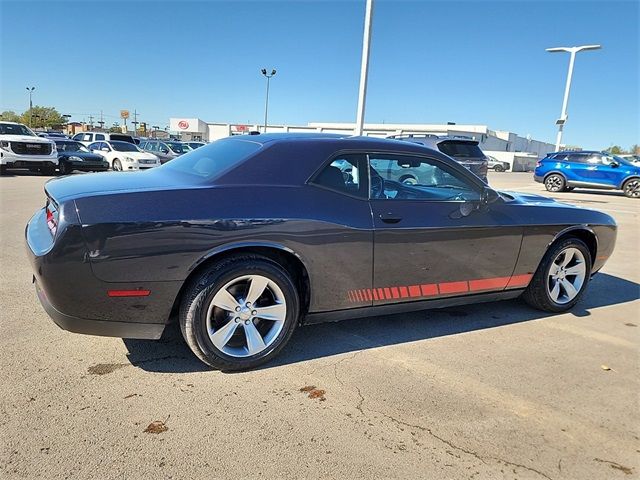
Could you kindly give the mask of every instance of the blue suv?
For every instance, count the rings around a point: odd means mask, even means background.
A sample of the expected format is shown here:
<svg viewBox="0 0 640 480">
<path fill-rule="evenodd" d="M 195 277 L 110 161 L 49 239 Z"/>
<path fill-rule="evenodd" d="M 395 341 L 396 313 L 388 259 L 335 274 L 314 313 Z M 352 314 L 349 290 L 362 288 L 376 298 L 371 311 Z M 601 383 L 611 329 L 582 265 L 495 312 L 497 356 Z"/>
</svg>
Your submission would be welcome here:
<svg viewBox="0 0 640 480">
<path fill-rule="evenodd" d="M 595 151 L 565 151 L 550 153 L 537 163 L 534 173 L 534 180 L 544 184 L 546 189 L 551 192 L 557 192 L 570 191 L 577 187 L 618 190 L 622 190 L 625 196 L 632 198 L 640 198 L 640 167 L 623 158 L 603 152 Z"/>
</svg>

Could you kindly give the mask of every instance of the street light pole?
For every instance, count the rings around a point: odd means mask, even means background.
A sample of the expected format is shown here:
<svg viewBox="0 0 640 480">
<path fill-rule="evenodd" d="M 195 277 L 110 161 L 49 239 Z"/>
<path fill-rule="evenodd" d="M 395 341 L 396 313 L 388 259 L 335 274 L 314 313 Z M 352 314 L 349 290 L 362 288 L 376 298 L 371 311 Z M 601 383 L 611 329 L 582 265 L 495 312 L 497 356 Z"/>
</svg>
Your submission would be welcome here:
<svg viewBox="0 0 640 480">
<path fill-rule="evenodd" d="M 265 104 L 264 127 L 264 134 L 267 130 L 268 110 L 269 92 L 270 78 L 276 74 L 276 70 L 272 69 L 271 73 L 268 74 L 266 69 L 262 68 L 261 73 L 267 78 L 266 87 L 266 97 Z"/>
<path fill-rule="evenodd" d="M 33 108 L 32 101 L 32 94 L 35 89 L 35 87 L 26 87 L 26 89 L 29 93 L 29 110 L 30 114 L 29 119 L 29 126 L 31 129 L 32 125 L 32 117 L 33 113 L 32 108 Z"/>
<path fill-rule="evenodd" d="M 363 41 L 360 81 L 359 89 L 357 113 L 355 133 L 356 136 L 361 136 L 363 133 L 366 97 L 370 45 L 371 31 L 371 25 L 373 10 L 373 0 L 367 0 L 365 12 L 365 17 Z"/>
<path fill-rule="evenodd" d="M 563 133 L 563 129 L 567 119 L 567 110 L 570 91 L 576 54 L 581 51 L 586 50 L 596 50 L 601 48 L 601 45 L 582 45 L 584 46 L 570 47 L 555 47 L 546 49 L 547 52 L 566 52 L 570 53 L 570 58 L 567 77 L 566 81 L 561 114 L 560 118 L 556 121 L 556 125 L 558 125 L 558 132 L 556 140 L 555 150 L 559 151 Z"/>
</svg>

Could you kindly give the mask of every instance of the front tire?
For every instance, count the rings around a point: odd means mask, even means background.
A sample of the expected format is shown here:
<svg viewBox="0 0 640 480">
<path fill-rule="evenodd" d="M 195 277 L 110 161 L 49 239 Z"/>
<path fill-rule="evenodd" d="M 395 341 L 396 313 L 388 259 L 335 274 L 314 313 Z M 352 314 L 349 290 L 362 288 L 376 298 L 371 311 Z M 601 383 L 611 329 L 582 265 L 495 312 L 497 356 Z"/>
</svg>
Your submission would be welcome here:
<svg viewBox="0 0 640 480">
<path fill-rule="evenodd" d="M 626 197 L 631 198 L 640 198 L 640 179 L 636 178 L 633 178 L 626 181 L 623 186 L 623 192 Z"/>
<path fill-rule="evenodd" d="M 180 325 L 185 340 L 195 355 L 206 364 L 224 371 L 239 371 L 254 368 L 269 361 L 279 353 L 295 330 L 299 315 L 299 298 L 297 290 L 288 272 L 277 263 L 265 257 L 254 255 L 244 255 L 227 259 L 210 267 L 198 276 L 187 288 L 180 307 Z"/>
<path fill-rule="evenodd" d="M 123 170 L 122 165 L 119 159 L 114 159 L 113 162 L 113 170 L 116 171 L 121 171 Z"/>
<path fill-rule="evenodd" d="M 500 166 L 501 165 L 496 165 L 494 168 L 495 172 L 502 172 L 504 171 L 504 167 Z"/>
<path fill-rule="evenodd" d="M 579 239 L 572 237 L 560 241 L 550 247 L 545 255 L 529 285 L 523 294 L 523 298 L 529 305 L 540 310 L 557 313 L 569 310 L 580 300 L 589 283 L 592 263 L 591 255 L 587 246 Z"/>
<path fill-rule="evenodd" d="M 0 165 L 0 176 L 8 175 L 7 174 L 7 169 L 6 165 Z"/>
<path fill-rule="evenodd" d="M 555 193 L 564 191 L 566 186 L 566 182 L 563 176 L 558 174 L 550 174 L 545 178 L 544 183 L 545 187 L 547 191 Z"/>
</svg>

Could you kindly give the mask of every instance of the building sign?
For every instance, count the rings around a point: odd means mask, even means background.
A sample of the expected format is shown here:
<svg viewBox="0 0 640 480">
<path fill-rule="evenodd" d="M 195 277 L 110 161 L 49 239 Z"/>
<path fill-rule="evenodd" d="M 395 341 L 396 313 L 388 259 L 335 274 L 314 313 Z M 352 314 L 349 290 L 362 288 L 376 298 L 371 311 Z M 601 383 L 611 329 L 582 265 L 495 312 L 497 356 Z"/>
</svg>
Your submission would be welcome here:
<svg viewBox="0 0 640 480">
<path fill-rule="evenodd" d="M 241 133 L 248 133 L 250 129 L 248 125 L 231 125 L 231 132 L 240 134 Z"/>
<path fill-rule="evenodd" d="M 120 117 L 123 119 L 128 119 L 130 114 L 128 110 L 121 110 L 120 113 Z"/>
<path fill-rule="evenodd" d="M 178 128 L 182 130 L 186 130 L 189 129 L 189 122 L 185 120 L 182 120 L 178 122 Z"/>
</svg>

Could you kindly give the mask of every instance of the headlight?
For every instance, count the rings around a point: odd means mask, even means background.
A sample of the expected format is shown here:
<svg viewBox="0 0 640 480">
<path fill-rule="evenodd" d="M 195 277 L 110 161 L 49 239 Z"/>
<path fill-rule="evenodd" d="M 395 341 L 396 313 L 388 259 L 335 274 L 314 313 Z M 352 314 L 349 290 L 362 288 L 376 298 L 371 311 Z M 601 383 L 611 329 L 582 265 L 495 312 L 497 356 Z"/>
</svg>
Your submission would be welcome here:
<svg viewBox="0 0 640 480">
<path fill-rule="evenodd" d="M 0 141 L 0 148 L 8 149 L 10 145 L 8 141 Z"/>
<path fill-rule="evenodd" d="M 132 158 L 127 156 L 124 156 L 123 159 L 124 160 L 128 162 L 133 162 L 136 161 Z"/>
<path fill-rule="evenodd" d="M 69 159 L 71 161 L 83 161 L 83 159 L 77 156 L 70 156 Z"/>
<path fill-rule="evenodd" d="M 55 153 L 57 150 L 56 144 L 54 143 L 52 143 L 52 153 Z"/>
</svg>

